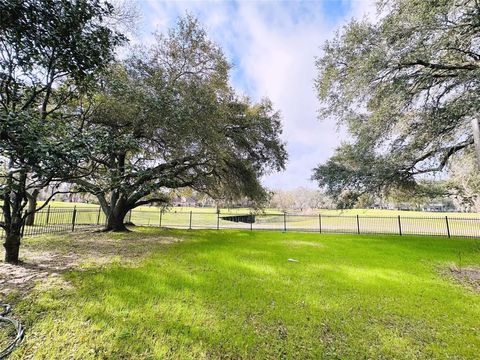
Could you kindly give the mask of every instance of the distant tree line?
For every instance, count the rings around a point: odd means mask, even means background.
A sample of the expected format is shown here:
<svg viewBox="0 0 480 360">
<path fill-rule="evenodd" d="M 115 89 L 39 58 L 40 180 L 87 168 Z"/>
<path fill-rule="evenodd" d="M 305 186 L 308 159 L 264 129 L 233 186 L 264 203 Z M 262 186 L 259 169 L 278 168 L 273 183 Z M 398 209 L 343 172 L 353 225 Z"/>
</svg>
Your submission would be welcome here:
<svg viewBox="0 0 480 360">
<path fill-rule="evenodd" d="M 329 196 L 325 195 L 322 191 L 318 190 L 301 187 L 290 190 L 284 190 L 280 189 L 272 191 L 270 201 L 268 207 L 281 210 L 286 212 L 291 211 L 297 211 L 304 212 L 313 209 L 326 209 L 336 207 L 333 201 Z"/>
</svg>

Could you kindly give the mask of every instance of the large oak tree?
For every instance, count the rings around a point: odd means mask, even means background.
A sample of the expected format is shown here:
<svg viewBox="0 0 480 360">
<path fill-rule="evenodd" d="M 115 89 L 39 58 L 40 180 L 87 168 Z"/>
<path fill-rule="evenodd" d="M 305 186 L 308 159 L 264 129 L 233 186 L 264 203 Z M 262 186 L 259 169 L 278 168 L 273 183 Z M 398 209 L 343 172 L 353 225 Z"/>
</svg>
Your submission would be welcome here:
<svg viewBox="0 0 480 360">
<path fill-rule="evenodd" d="M 315 169 L 313 177 L 333 195 L 349 199 L 352 205 L 361 193 L 384 193 L 393 187 L 414 188 L 422 175 L 443 172 L 453 155 L 473 149 L 475 129 L 478 125 L 480 104 L 480 3 L 475 0 L 385 0 L 378 3 L 378 17 L 375 22 L 354 20 L 344 27 L 333 40 L 325 44 L 324 53 L 317 61 L 319 73 L 317 81 L 318 96 L 322 103 L 321 117 L 336 120 L 339 125 L 345 127 L 351 136 L 351 141 L 340 146 L 330 160 Z"/>
<path fill-rule="evenodd" d="M 167 202 L 167 191 L 187 187 L 216 198 L 232 199 L 246 196 L 257 202 L 267 199 L 267 193 L 260 183 L 260 177 L 269 171 L 283 169 L 286 158 L 284 146 L 279 137 L 281 130 L 279 115 L 268 100 L 253 105 L 248 99 L 236 95 L 229 84 L 229 65 L 219 47 L 210 41 L 196 19 L 188 16 L 179 20 L 177 26 L 166 35 L 157 35 L 155 43 L 149 48 L 133 48 L 131 57 L 113 67 L 101 83 L 101 90 L 93 100 L 85 130 L 98 137 L 89 160 L 97 169 L 93 175 L 76 180 L 79 189 L 96 195 L 107 218 L 107 230 L 125 231 L 124 218 L 128 211 L 141 205 L 156 202 Z"/>
</svg>

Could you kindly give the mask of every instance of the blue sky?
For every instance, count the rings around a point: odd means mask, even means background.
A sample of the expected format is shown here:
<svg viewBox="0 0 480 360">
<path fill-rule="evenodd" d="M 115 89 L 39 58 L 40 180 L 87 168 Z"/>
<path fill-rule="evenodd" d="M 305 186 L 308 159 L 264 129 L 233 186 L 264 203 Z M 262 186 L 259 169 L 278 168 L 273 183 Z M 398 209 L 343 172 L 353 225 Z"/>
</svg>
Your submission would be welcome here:
<svg viewBox="0 0 480 360">
<path fill-rule="evenodd" d="M 206 29 L 210 38 L 222 47 L 233 67 L 230 81 L 237 91 L 255 100 L 265 97 L 270 98 L 281 113 L 284 131 L 282 138 L 286 141 L 289 158 L 286 171 L 269 175 L 262 180 L 270 189 L 291 189 L 302 186 L 315 189 L 315 184 L 309 180 L 314 166 L 328 159 L 343 137 L 337 133 L 335 124 L 330 121 L 318 119 L 316 111 L 320 107 L 314 91 L 315 67 L 315 57 L 322 54 L 321 45 L 328 39 L 332 38 L 338 29 L 353 17 L 374 16 L 374 4 L 368 0 L 279 1 L 179 1 L 137 0 L 142 18 L 135 41 L 150 42 L 154 31 L 163 32 L 174 25 L 177 18 L 187 12 L 197 17 Z"/>
</svg>

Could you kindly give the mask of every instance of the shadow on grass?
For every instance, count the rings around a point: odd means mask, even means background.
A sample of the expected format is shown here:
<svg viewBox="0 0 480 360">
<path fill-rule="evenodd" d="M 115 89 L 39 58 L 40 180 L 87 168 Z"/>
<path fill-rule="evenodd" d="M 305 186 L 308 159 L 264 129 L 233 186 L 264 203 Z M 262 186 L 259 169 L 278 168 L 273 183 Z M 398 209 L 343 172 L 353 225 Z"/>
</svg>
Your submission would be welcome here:
<svg viewBox="0 0 480 360">
<path fill-rule="evenodd" d="M 454 242 L 441 239 L 293 234 L 240 231 L 186 231 L 166 230 L 164 235 L 182 237 L 187 241 L 170 245 L 157 252 L 136 268 L 127 268 L 117 265 L 101 270 L 70 274 L 68 278 L 76 287 L 74 291 L 52 292 L 36 301 L 38 313 L 48 312 L 37 324 L 36 333 L 43 333 L 44 348 L 29 347 L 38 357 L 72 353 L 79 358 L 313 358 L 441 358 L 455 355 L 474 359 L 480 346 L 478 321 L 480 310 L 479 298 L 435 275 L 434 263 L 453 260 L 457 251 L 470 251 L 469 241 Z M 323 246 L 300 246 L 299 242 L 321 242 Z M 59 343 L 59 333 L 72 334 Z M 469 261 L 480 261 L 473 252 Z M 299 263 L 287 262 L 288 257 L 298 259 Z"/>
</svg>

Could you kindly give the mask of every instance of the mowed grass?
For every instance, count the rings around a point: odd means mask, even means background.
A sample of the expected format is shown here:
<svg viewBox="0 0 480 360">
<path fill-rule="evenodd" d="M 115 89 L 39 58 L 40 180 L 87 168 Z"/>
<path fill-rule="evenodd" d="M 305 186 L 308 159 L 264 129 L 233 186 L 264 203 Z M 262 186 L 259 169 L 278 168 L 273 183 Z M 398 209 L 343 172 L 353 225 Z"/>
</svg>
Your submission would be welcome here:
<svg viewBox="0 0 480 360">
<path fill-rule="evenodd" d="M 446 217 L 473 218 L 480 219 L 480 213 L 444 212 L 408 211 L 400 210 L 378 209 L 314 209 L 306 211 L 309 214 L 317 214 L 337 216 L 345 215 L 346 216 L 384 216 L 388 217 L 391 216 L 418 217 Z M 93 210 L 99 207 L 97 204 L 52 201 L 48 204 L 53 208 L 64 208 L 71 209 L 75 206 L 79 209 L 89 209 Z M 176 213 L 190 213 L 188 212 L 199 213 L 216 214 L 217 209 L 209 207 L 170 207 L 167 212 Z M 224 214 L 247 214 L 253 211 L 248 208 L 223 208 L 219 210 Z M 157 213 L 160 211 L 159 207 L 153 206 L 140 206 L 135 211 L 144 212 L 150 212 Z M 267 208 L 262 211 L 268 214 L 280 214 L 284 213 L 279 209 Z M 288 213 L 293 213 L 300 212 L 299 210 L 292 210 Z M 44 204 L 40 200 L 39 205 Z"/>
<path fill-rule="evenodd" d="M 40 291 L 16 305 L 15 313 L 27 323 L 26 341 L 11 358 L 58 359 L 378 359 L 477 359 L 480 352 L 480 294 L 442 274 L 451 265 L 480 266 L 479 240 L 394 236 L 334 235 L 238 231 L 192 230 L 162 230 L 150 228 L 134 228 L 135 233 L 110 235 L 120 242 L 128 236 L 148 237 L 162 235 L 184 240 L 173 244 L 154 246 L 150 255 L 134 268 L 116 264 L 100 269 L 69 273 L 66 277 L 71 285 Z"/>
</svg>

